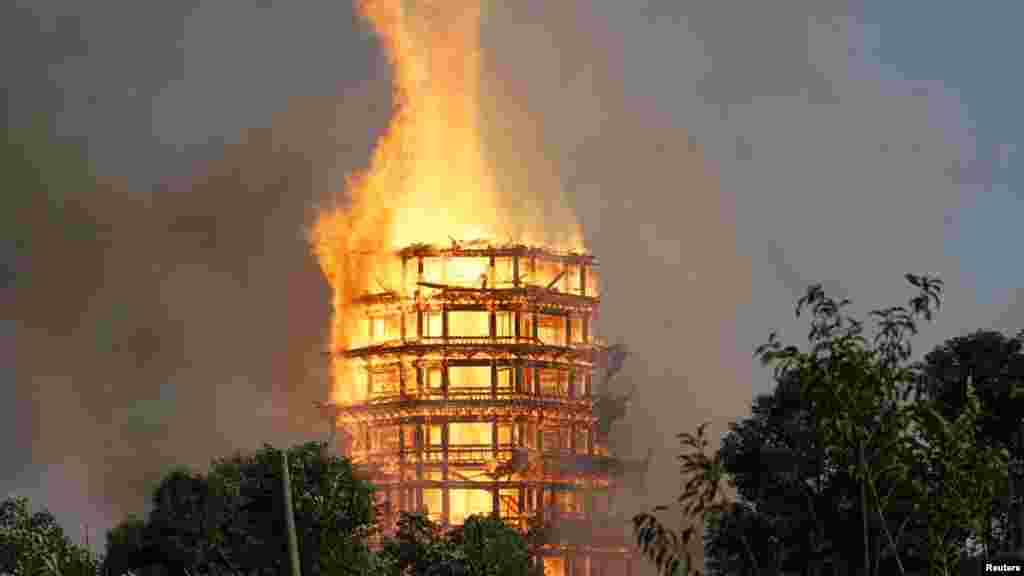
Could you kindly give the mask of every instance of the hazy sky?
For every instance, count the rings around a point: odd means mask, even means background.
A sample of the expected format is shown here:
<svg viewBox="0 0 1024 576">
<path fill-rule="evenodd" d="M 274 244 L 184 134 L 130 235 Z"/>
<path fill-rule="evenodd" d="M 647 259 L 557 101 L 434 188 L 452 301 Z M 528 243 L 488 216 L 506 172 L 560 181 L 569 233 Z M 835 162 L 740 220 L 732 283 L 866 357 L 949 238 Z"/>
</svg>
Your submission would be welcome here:
<svg viewBox="0 0 1024 576">
<path fill-rule="evenodd" d="M 483 27 L 485 119 L 498 145 L 543 153 L 567 192 L 607 278 L 601 330 L 636 351 L 624 376 L 638 385 L 633 414 L 619 431 L 621 451 L 638 455 L 657 448 L 651 483 L 656 497 L 667 499 L 676 487 L 673 434 L 708 417 L 720 428 L 772 382 L 753 362 L 752 349 L 777 327 L 798 341 L 805 331 L 792 320 L 792 303 L 815 280 L 867 307 L 904 300 L 903 272 L 938 273 L 947 283 L 946 307 L 917 345 L 920 350 L 967 329 L 1024 327 L 1024 270 L 1018 265 L 1023 171 L 1016 161 L 1024 87 L 1015 66 L 1024 44 L 1014 28 L 1024 15 L 1019 2 L 872 1 L 599 0 L 574 2 L 489 2 Z M 0 7 L 0 67 L 10 127 L 3 154 L 4 262 L 10 271 L 3 301 L 4 374 L 0 394 L 0 492 L 19 491 L 45 502 L 58 513 L 102 527 L 139 506 L 146 487 L 168 464 L 200 465 L 225 451 L 321 434 L 310 402 L 322 396 L 327 294 L 302 235 L 317 202 L 342 189 L 342 175 L 362 166 L 391 109 L 388 71 L 372 36 L 342 0 L 161 2 L 26 0 Z"/>
</svg>

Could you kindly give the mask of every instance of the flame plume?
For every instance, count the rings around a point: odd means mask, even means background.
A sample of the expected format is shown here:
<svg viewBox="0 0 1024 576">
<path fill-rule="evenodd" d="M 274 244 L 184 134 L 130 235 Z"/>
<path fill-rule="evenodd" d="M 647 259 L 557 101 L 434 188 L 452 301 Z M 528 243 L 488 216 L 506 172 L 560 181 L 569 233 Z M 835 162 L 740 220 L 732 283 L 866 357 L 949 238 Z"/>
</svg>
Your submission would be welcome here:
<svg viewBox="0 0 1024 576">
<path fill-rule="evenodd" d="M 393 250 L 414 244 L 446 244 L 452 241 L 481 240 L 545 246 L 563 250 L 584 251 L 577 222 L 553 232 L 571 237 L 552 236 L 542 227 L 543 214 L 527 215 L 514 211 L 515 198 L 501 198 L 495 175 L 482 137 L 480 107 L 481 60 L 480 43 L 481 7 L 477 0 L 363 0 L 356 8 L 379 35 L 393 72 L 394 114 L 366 169 L 346 179 L 347 205 L 322 212 L 311 230 L 312 247 L 333 290 L 332 346 L 336 349 L 351 347 L 356 339 L 354 314 L 347 314 L 351 300 L 360 294 L 398 288 L 401 276 Z M 357 393 L 335 363 L 332 402 L 355 402 Z"/>
</svg>

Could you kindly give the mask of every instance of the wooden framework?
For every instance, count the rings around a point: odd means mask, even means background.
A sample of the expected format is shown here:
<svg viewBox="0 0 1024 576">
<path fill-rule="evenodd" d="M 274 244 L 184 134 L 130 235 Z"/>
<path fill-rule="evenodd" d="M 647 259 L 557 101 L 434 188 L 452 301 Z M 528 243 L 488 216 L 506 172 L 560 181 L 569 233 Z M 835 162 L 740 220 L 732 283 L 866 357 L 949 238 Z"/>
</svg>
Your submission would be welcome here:
<svg viewBox="0 0 1024 576">
<path fill-rule="evenodd" d="M 592 255 L 560 253 L 527 246 L 454 245 L 450 248 L 417 245 L 396 253 L 401 279 L 398 286 L 381 285 L 382 291 L 361 295 L 352 305 L 358 311 L 361 342 L 351 348 L 333 351 L 332 355 L 353 377 L 358 403 L 324 406 L 344 435 L 347 454 L 370 468 L 390 512 L 422 510 L 444 525 L 460 523 L 459 512 L 484 513 L 495 511 L 525 531 L 530 517 L 540 515 L 569 531 L 562 544 L 544 549 L 551 572 L 580 576 L 631 573 L 631 556 L 622 539 L 621 522 L 602 528 L 600 519 L 615 513 L 609 490 L 623 467 L 597 437 L 593 389 L 594 374 L 608 348 L 592 335 L 591 323 L 599 304 L 597 262 Z"/>
</svg>

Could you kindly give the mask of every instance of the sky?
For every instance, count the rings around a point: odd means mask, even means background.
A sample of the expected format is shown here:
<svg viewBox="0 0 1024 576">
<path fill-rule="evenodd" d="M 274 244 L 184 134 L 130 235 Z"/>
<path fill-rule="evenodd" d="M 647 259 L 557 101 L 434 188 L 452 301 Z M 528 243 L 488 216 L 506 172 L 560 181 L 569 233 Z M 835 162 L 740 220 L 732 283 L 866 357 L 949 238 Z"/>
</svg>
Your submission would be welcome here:
<svg viewBox="0 0 1024 576">
<path fill-rule="evenodd" d="M 1014 157 L 1024 126 L 1024 117 L 1018 110 L 1019 97 L 1024 91 L 1024 80 L 1011 71 L 1024 43 L 1012 30 L 1012 22 L 1024 15 L 1024 7 L 1012 2 L 991 2 L 978 9 L 955 2 L 913 2 L 888 5 L 880 2 L 866 3 L 863 13 L 865 20 L 878 28 L 871 35 L 877 47 L 875 56 L 881 65 L 884 79 L 897 80 L 911 74 L 922 78 L 941 79 L 948 90 L 958 94 L 974 129 L 979 160 L 991 164 L 991 187 L 967 201 L 960 218 L 962 223 L 958 235 L 950 237 L 949 250 L 961 259 L 964 274 L 971 278 L 982 302 L 1003 305 L 1014 301 L 1013 289 L 1024 284 L 1024 271 L 1017 267 L 1001 267 L 998 263 L 1013 257 L 1020 234 L 1014 227 L 1021 215 L 1024 168 Z"/>
<path fill-rule="evenodd" d="M 491 2 L 482 25 L 484 119 L 494 146 L 524 150 L 525 168 L 556 178 L 584 227 L 589 248 L 601 259 L 605 288 L 599 330 L 633 350 L 620 386 L 636 388 L 631 415 L 616 428 L 617 451 L 631 457 L 655 450 L 646 505 L 671 498 L 676 490 L 674 435 L 709 418 L 719 433 L 773 383 L 751 354 L 773 329 L 799 343 L 805 330 L 793 317 L 793 302 L 812 281 L 854 301 L 859 311 L 898 303 L 910 295 L 901 278 L 905 272 L 938 274 L 947 283 L 943 311 L 915 344 L 919 352 L 966 331 L 989 327 L 1012 332 L 1024 327 L 1024 271 L 1016 262 L 1024 174 L 1016 155 L 1024 120 L 1016 108 L 1024 88 L 1014 66 L 1024 42 L 1012 28 L 1024 9 L 1010 0 L 983 3 L 807 0 L 771 4 L 754 0 Z M 21 0 L 0 7 L 0 57 L 8 128 L 1 152 L 3 299 L 0 392 L 0 492 L 25 494 L 97 534 L 126 514 L 141 511 L 146 491 L 169 465 L 204 466 L 211 458 L 258 445 L 320 438 L 325 428 L 310 407 L 324 396 L 328 293 L 303 236 L 318 206 L 344 195 L 343 176 L 364 166 L 391 110 L 389 70 L 374 37 L 343 0 L 145 2 Z"/>
</svg>

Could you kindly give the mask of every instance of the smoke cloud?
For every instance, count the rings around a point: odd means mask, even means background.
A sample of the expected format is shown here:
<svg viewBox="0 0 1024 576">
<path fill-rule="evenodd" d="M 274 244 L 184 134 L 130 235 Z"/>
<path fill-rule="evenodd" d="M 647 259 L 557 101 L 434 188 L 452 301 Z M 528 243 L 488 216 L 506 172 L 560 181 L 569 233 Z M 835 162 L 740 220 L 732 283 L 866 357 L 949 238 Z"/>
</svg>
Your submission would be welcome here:
<svg viewBox="0 0 1024 576">
<path fill-rule="evenodd" d="M 305 230 L 325 198 L 344 199 L 343 175 L 365 168 L 392 109 L 390 71 L 376 41 L 345 1 L 247 2 L 69 4 L 52 0 L 4 7 L 0 25 L 9 125 L 4 150 L 4 259 L 13 272 L 4 294 L 3 337 L 14 343 L 0 398 L 5 453 L 15 454 L 0 467 L 0 487 L 34 494 L 59 514 L 72 514 L 98 526 L 140 509 L 147 487 L 171 464 L 201 465 L 234 449 L 320 436 L 326 429 L 310 406 L 326 392 L 330 294 L 310 253 Z M 814 0 L 776 4 L 720 0 L 693 2 L 485 2 L 481 32 L 481 127 L 503 203 L 547 226 L 561 226 L 573 212 L 603 269 L 604 293 L 600 331 L 632 350 L 620 386 L 636 386 L 631 415 L 615 431 L 620 454 L 637 459 L 654 449 L 646 497 L 623 502 L 632 510 L 672 499 L 678 488 L 675 434 L 711 418 L 715 434 L 747 410 L 752 393 L 768 391 L 771 378 L 753 365 L 752 350 L 776 327 L 796 341 L 805 334 L 790 305 L 809 282 L 820 281 L 865 308 L 898 301 L 903 271 L 939 274 L 947 281 L 946 307 L 917 346 L 996 322 L 1009 326 L 1020 311 L 982 305 L 948 245 L 960 230 L 958 211 L 991 177 L 957 95 L 939 83 L 882 79 L 855 3 Z"/>
<path fill-rule="evenodd" d="M 154 192 L 133 192 L 103 179 L 86 195 L 71 194 L 55 212 L 65 219 L 80 218 L 83 238 L 74 238 L 68 230 L 75 222 L 33 227 L 21 255 L 11 317 L 17 322 L 15 387 L 20 408 L 32 410 L 19 437 L 30 441 L 32 464 L 71 468 L 60 473 L 86 486 L 88 499 L 118 513 L 136 509 L 150 484 L 171 464 L 205 465 L 210 458 L 264 442 L 318 438 L 327 430 L 311 406 L 326 395 L 323 351 L 329 300 L 302 233 L 317 198 L 325 191 L 323 174 L 348 156 L 355 165 L 366 150 L 346 152 L 325 134 L 321 123 L 339 113 L 335 99 L 309 100 L 277 119 L 280 128 L 247 131 L 240 143 L 226 146 L 223 157 L 197 167 L 197 175 Z M 383 96 L 370 90 L 348 95 L 367 104 Z"/>
<path fill-rule="evenodd" d="M 296 47 L 266 68 L 252 67 L 250 53 L 224 53 L 207 72 L 188 56 L 225 39 L 231 14 L 210 7 L 185 17 L 185 69 L 152 61 L 166 90 L 153 88 L 145 105 L 115 110 L 114 94 L 128 79 L 109 76 L 111 61 L 100 34 L 111 25 L 94 13 L 74 14 L 54 3 L 10 10 L 9 25 L 22 54 L 34 46 L 67 46 L 79 55 L 51 54 L 51 76 L 25 64 L 12 79 L 8 109 L 11 127 L 3 142 L 6 264 L 12 269 L 2 305 L 12 333 L 11 371 L 4 374 L 0 421 L 11 422 L 4 453 L 15 455 L 0 467 L 0 488 L 29 495 L 58 514 L 77 539 L 80 519 L 94 534 L 129 513 L 141 512 L 149 489 L 170 466 L 205 467 L 211 459 L 269 442 L 277 444 L 323 438 L 328 428 L 312 405 L 326 397 L 326 343 L 329 297 L 304 234 L 317 205 L 340 187 L 342 174 L 362 166 L 391 109 L 386 68 L 371 38 L 355 27 L 348 7 L 305 6 L 289 13 L 299 27 L 316 20 L 333 42 Z M 274 71 L 308 63 L 325 70 L 349 57 L 361 64 L 282 89 Z M 219 93 L 212 73 L 236 70 L 241 65 L 253 68 L 228 95 Z M 280 10 L 267 14 L 249 11 L 247 24 L 269 31 L 287 23 Z M 136 43 L 151 55 L 172 54 L 158 37 L 148 40 L 120 38 L 122 49 Z M 91 99 L 107 125 L 76 108 L 75 95 L 94 89 L 99 95 Z M 75 57 L 82 68 L 101 72 L 94 81 L 58 71 Z M 152 115 L 152 136 L 138 136 L 138 118 Z M 263 47 L 263 36 L 231 38 Z M 163 25 L 141 19 L 136 33 Z"/>
<path fill-rule="evenodd" d="M 955 214 L 985 180 L 984 163 L 978 160 L 970 123 L 956 96 L 939 83 L 885 80 L 870 55 L 873 32 L 859 20 L 856 3 L 808 1 L 782 5 L 751 2 L 507 3 L 493 10 L 487 31 L 492 108 L 539 131 L 503 130 L 508 146 L 557 167 L 562 184 L 583 225 L 589 247 L 600 257 L 605 280 L 601 327 L 604 335 L 626 341 L 632 353 L 618 387 L 637 387 L 630 416 L 616 427 L 617 452 L 639 458 L 654 448 L 646 495 L 624 494 L 624 508 L 635 510 L 671 501 L 679 489 L 676 434 L 710 419 L 713 440 L 735 418 L 747 413 L 752 395 L 771 389 L 771 374 L 755 366 L 752 349 L 776 329 L 798 343 L 806 329 L 793 319 L 792 304 L 810 282 L 822 282 L 833 295 L 853 297 L 857 312 L 898 303 L 908 294 L 902 283 L 903 272 L 939 274 L 946 282 L 945 306 L 936 325 L 926 328 L 917 344 L 919 351 L 963 330 L 995 321 L 1000 311 L 981 306 L 947 246 L 960 227 Z M 972 166 L 973 178 L 963 179 L 961 166 Z"/>
</svg>

